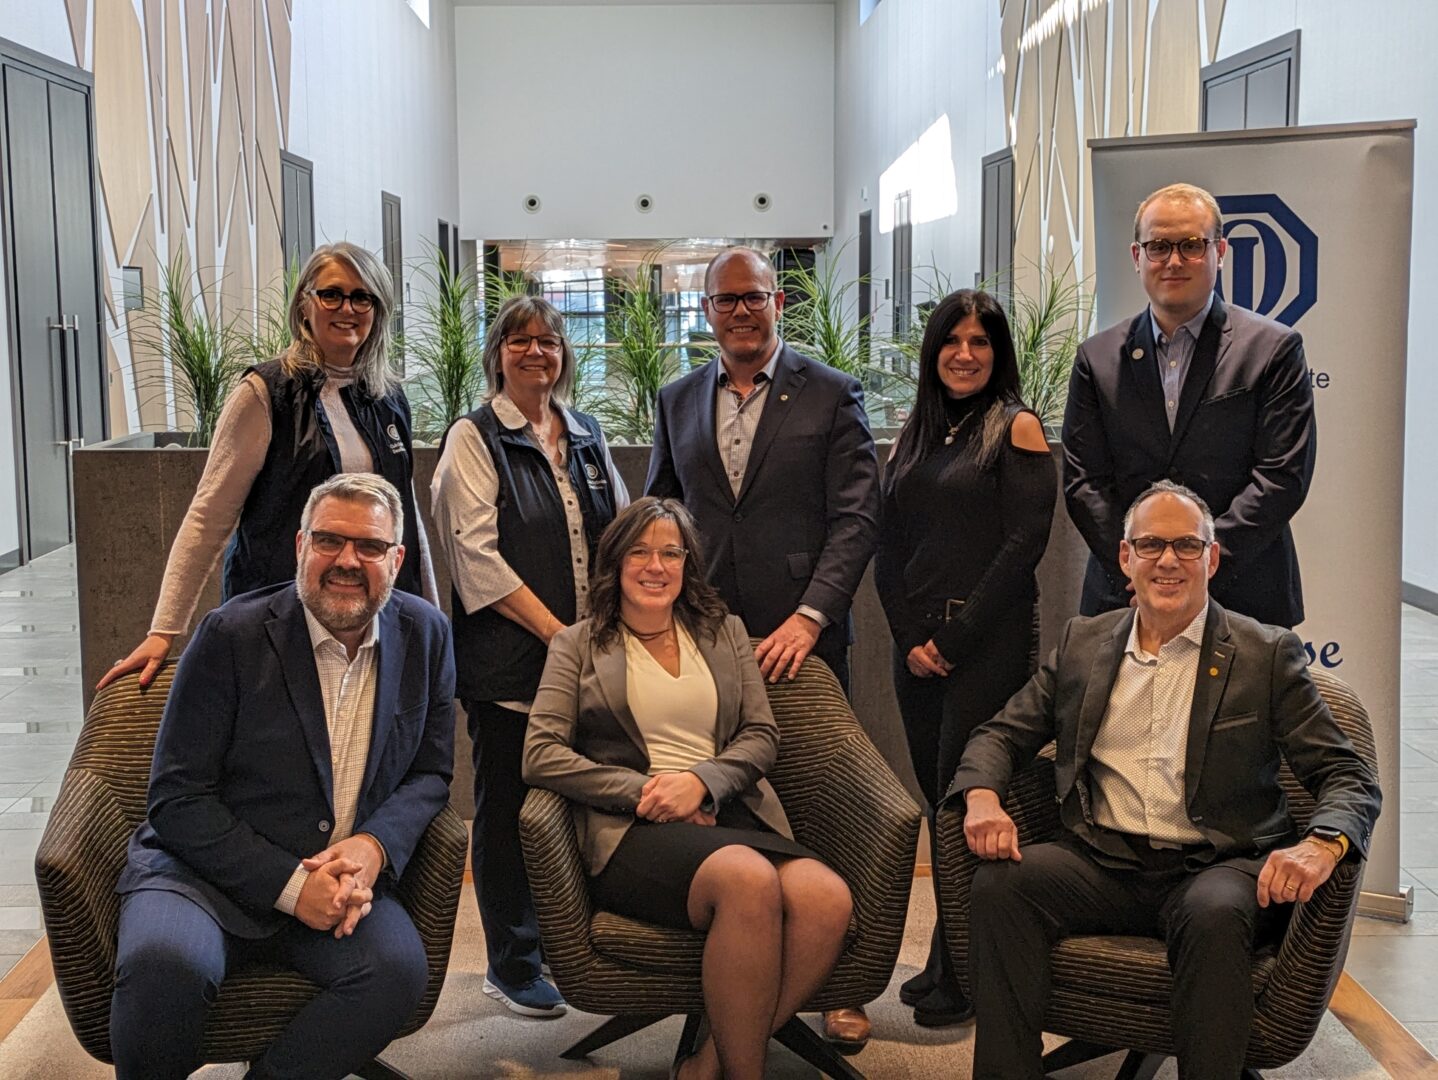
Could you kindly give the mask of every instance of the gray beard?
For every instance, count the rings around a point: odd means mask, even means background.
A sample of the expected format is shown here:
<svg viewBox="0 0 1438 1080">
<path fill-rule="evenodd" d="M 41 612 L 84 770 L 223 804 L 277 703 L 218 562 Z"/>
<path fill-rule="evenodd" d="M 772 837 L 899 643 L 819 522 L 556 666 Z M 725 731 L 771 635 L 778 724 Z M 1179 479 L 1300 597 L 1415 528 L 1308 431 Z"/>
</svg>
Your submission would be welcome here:
<svg viewBox="0 0 1438 1080">
<path fill-rule="evenodd" d="M 393 590 L 393 578 L 384 583 L 377 595 L 368 593 L 364 596 L 351 599 L 338 599 L 325 593 L 324 579 L 335 571 L 331 570 L 322 575 L 319 589 L 311 589 L 302 573 L 297 579 L 297 591 L 300 601 L 322 626 L 332 634 L 354 631 L 365 627 L 386 604 Z"/>
</svg>

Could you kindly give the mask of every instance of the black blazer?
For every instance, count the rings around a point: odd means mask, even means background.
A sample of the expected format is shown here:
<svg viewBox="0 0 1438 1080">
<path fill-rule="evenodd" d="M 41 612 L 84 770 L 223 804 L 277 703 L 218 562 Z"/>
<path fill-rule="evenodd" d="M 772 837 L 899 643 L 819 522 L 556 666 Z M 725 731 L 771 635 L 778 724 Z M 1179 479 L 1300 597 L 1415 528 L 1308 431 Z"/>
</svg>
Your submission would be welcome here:
<svg viewBox="0 0 1438 1080">
<path fill-rule="evenodd" d="M 238 596 L 205 617 L 179 662 L 158 733 L 151 772 L 147 817 L 133 835 L 117 892 L 157 888 L 189 896 L 228 932 L 247 938 L 266 937 L 294 920 L 272 908 L 301 859 L 329 846 L 334 816 L 330 744 L 313 647 L 294 583 Z M 453 759 L 453 664 L 449 621 L 430 603 L 396 589 L 380 614 L 374 708 L 370 745 L 354 820 L 354 832 L 369 832 L 383 845 L 388 861 L 377 887 L 384 890 L 401 876 L 426 827 L 447 802 Z"/>
<path fill-rule="evenodd" d="M 1209 589 L 1228 608 L 1269 624 L 1292 627 L 1304 618 L 1298 562 L 1289 522 L 1306 498 L 1317 452 L 1313 397 L 1299 333 L 1241 308 L 1226 306 L 1216 295 L 1195 349 L 1170 434 L 1148 310 L 1087 340 L 1079 347 L 1072 373 L 1063 429 L 1065 498 L 1069 513 L 1091 551 L 1080 610 L 1086 615 L 1127 606 L 1126 580 L 1117 563 L 1123 518 L 1131 502 L 1153 481 L 1166 477 L 1193 489 L 1211 506 L 1223 557 Z"/>
<path fill-rule="evenodd" d="M 709 579 L 752 634 L 764 638 L 805 603 L 830 619 L 817 647 L 846 644 L 850 639 L 848 614 L 852 599 L 877 543 L 879 499 L 877 460 L 858 381 L 848 375 L 782 345 L 738 498 L 733 493 L 717 448 L 715 420 L 720 362 L 717 358 L 660 391 L 646 494 L 681 499 L 694 516 L 704 541 Z"/>
<path fill-rule="evenodd" d="M 1198 865 L 1229 858 L 1261 859 L 1272 849 L 1297 841 L 1297 832 L 1277 777 L 1281 751 L 1296 776 L 1318 803 L 1309 827 L 1336 827 L 1348 837 L 1354 857 L 1365 857 L 1382 800 L 1377 778 L 1337 725 L 1308 673 L 1303 645 L 1295 634 L 1228 612 L 1211 600 L 1197 669 L 1184 770 L 1187 812 L 1210 846 L 1190 859 Z M 1135 613 L 1127 609 L 1068 621 L 1060 644 L 1042 668 L 996 717 L 974 730 L 949 791 L 949 799 L 972 787 L 990 787 L 1004 797 L 1013 772 L 1027 764 L 1048 741 L 1056 740 L 1055 772 L 1062 825 L 1116 863 L 1133 861 L 1124 839 L 1091 823 L 1088 762 L 1122 660 Z"/>
</svg>

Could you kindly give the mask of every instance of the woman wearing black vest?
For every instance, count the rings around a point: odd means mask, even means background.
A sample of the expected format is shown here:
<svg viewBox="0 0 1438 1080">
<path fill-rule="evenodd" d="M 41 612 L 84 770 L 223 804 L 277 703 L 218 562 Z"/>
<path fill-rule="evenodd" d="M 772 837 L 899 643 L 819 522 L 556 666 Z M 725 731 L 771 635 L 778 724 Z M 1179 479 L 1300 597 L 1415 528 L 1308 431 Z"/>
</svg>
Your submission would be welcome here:
<svg viewBox="0 0 1438 1080">
<path fill-rule="evenodd" d="M 1040 421 L 1021 401 L 1018 369 L 1009 325 L 1000 303 L 983 291 L 962 290 L 942 299 L 928 319 L 920 351 L 919 381 L 914 410 L 898 436 L 884 479 L 881 534 L 874 579 L 895 640 L 895 687 L 915 772 L 931 813 L 947 790 L 972 729 L 991 718 L 1030 677 L 1035 646 L 1036 568 L 1047 544 L 1056 496 L 1056 473 Z M 941 923 L 936 924 L 927 968 L 899 988 L 920 1026 L 960 1023 L 974 1014 L 952 972 Z"/>
<path fill-rule="evenodd" d="M 520 775 L 527 718 L 554 634 L 588 614 L 589 565 L 600 534 L 629 499 L 594 418 L 567 408 L 577 365 L 560 313 L 545 300 L 527 296 L 510 299 L 499 309 L 488 334 L 484 356 L 489 400 L 448 430 L 431 486 L 432 506 L 439 545 L 447 557 L 454 585 L 452 607 L 458 696 L 464 705 L 473 744 L 476 804 L 471 863 L 489 956 L 484 991 L 522 1016 L 562 1015 L 566 1006 L 555 988 L 542 977 L 539 933 L 519 844 L 518 815 L 527 790 Z"/>
<path fill-rule="evenodd" d="M 140 685 L 148 685 L 169 653 L 173 639 L 187 629 L 207 579 L 224 551 L 222 599 L 293 579 L 296 566 L 295 536 L 305 502 L 314 486 L 339 472 L 373 472 L 385 476 L 402 494 L 407 557 L 395 586 L 437 600 L 423 529 L 414 504 L 410 409 L 389 359 L 394 290 L 384 263 L 364 248 L 343 242 L 317 247 L 302 269 L 287 311 L 292 343 L 279 357 L 250 368 L 228 398 L 218 420 L 206 467 L 170 552 L 149 636 L 100 680 L 100 689 L 124 673 L 141 669 Z"/>
</svg>

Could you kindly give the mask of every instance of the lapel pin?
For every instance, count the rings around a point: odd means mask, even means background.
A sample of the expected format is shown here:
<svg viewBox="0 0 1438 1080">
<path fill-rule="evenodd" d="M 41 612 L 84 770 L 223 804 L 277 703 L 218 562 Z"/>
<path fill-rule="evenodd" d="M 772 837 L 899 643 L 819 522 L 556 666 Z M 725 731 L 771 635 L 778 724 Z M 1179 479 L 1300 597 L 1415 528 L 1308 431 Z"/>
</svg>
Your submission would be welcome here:
<svg viewBox="0 0 1438 1080">
<path fill-rule="evenodd" d="M 782 393 L 780 396 L 780 402 L 787 401 L 789 396 L 787 393 Z"/>
<path fill-rule="evenodd" d="M 1215 677 L 1219 675 L 1219 668 L 1215 666 L 1209 669 L 1209 675 Z"/>
<path fill-rule="evenodd" d="M 1144 355 L 1144 350 L 1140 347 L 1134 349 L 1131 354 L 1132 359 L 1137 360 L 1141 359 Z"/>
</svg>

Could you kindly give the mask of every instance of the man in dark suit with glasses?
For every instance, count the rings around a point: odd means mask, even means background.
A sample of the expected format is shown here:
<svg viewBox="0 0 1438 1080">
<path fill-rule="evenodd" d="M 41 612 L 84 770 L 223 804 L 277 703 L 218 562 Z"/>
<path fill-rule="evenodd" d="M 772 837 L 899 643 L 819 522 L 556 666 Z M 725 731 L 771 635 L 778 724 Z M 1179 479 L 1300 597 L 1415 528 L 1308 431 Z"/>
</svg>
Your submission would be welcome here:
<svg viewBox="0 0 1438 1080">
<path fill-rule="evenodd" d="M 1317 453 L 1313 395 L 1301 337 L 1296 331 L 1223 301 L 1214 292 L 1226 247 L 1218 204 L 1207 190 L 1175 183 L 1153 193 L 1138 207 L 1131 255 L 1150 302 L 1145 311 L 1086 340 L 1075 358 L 1063 428 L 1065 497 L 1069 513 L 1090 549 L 1080 611 L 1090 615 L 1128 605 L 1132 592 L 1117 562 L 1124 509 L 1153 481 L 1165 477 L 1192 488 L 1214 509 L 1222 562 L 1210 590 L 1225 607 L 1263 622 L 1291 628 L 1304 619 L 1299 567 L 1289 522 L 1306 499 Z"/>
</svg>

